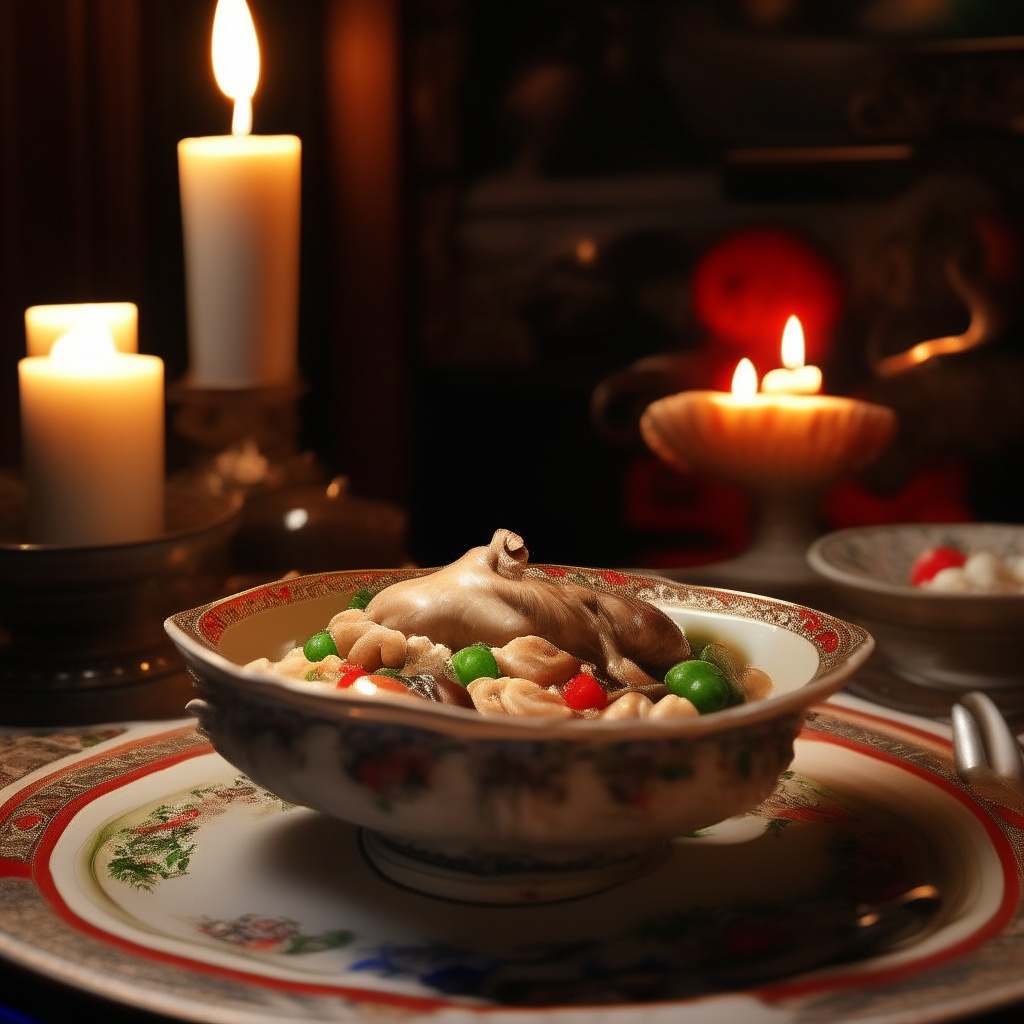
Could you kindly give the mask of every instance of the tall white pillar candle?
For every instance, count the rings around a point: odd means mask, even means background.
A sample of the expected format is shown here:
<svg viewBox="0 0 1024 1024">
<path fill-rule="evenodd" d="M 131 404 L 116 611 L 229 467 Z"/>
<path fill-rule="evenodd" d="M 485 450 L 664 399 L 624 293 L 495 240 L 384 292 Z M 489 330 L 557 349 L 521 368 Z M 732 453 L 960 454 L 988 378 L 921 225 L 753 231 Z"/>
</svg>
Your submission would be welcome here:
<svg viewBox="0 0 1024 1024">
<path fill-rule="evenodd" d="M 26 346 L 28 356 L 46 356 L 57 339 L 84 323 L 91 321 L 103 324 L 113 336 L 115 348 L 122 353 L 134 353 L 138 351 L 138 308 L 134 302 L 108 302 L 104 303 L 83 303 L 31 306 L 25 312 Z"/>
<path fill-rule="evenodd" d="M 211 48 L 214 73 L 220 89 L 235 101 L 231 136 L 185 139 L 178 144 L 179 178 L 185 248 L 191 383 L 208 387 L 286 386 L 297 379 L 297 353 L 301 142 L 296 136 L 252 136 L 252 99 L 259 81 L 260 55 L 255 26 L 245 0 L 218 0 L 213 23 Z"/>
<path fill-rule="evenodd" d="M 19 374 L 24 465 L 29 492 L 29 536 L 33 542 L 71 546 L 114 544 L 154 538 L 163 532 L 164 441 L 163 362 L 155 356 L 117 353 L 109 331 L 88 323 L 57 340 L 48 356 L 30 356 L 19 361 Z"/>
<path fill-rule="evenodd" d="M 184 236 L 191 383 L 207 387 L 236 387 L 289 384 L 297 379 L 301 142 L 296 136 L 239 135 L 184 139 L 178 145 L 180 193 Z"/>
</svg>

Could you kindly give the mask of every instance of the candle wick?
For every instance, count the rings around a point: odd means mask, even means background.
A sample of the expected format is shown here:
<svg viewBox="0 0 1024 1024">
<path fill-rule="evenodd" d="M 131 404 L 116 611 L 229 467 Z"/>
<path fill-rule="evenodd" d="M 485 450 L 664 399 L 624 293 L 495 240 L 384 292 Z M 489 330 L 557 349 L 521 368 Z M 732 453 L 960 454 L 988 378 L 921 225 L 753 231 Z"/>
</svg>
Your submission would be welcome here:
<svg viewBox="0 0 1024 1024">
<path fill-rule="evenodd" d="M 250 135 L 252 128 L 252 102 L 250 96 L 242 95 L 235 99 L 232 123 L 232 134 L 238 136 Z"/>
</svg>

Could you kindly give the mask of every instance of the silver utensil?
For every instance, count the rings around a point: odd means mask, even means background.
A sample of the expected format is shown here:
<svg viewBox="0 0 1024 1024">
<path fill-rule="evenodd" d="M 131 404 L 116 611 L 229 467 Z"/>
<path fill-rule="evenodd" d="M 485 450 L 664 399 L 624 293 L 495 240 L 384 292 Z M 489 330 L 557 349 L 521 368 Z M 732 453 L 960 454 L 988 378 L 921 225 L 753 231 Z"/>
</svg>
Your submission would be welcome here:
<svg viewBox="0 0 1024 1024">
<path fill-rule="evenodd" d="M 968 785 L 983 793 L 1019 806 L 1024 802 L 1024 754 L 1018 741 L 999 709 L 987 695 L 978 691 L 972 691 L 962 697 L 959 703 L 953 705 L 951 712 L 955 769 L 960 778 Z"/>
</svg>

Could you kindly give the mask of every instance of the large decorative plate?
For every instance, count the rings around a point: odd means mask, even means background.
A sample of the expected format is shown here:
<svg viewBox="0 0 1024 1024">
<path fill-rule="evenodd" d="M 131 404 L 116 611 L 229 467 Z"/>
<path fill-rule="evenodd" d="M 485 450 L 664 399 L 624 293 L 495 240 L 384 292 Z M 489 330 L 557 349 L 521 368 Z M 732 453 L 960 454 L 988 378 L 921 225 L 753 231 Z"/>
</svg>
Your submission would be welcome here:
<svg viewBox="0 0 1024 1024">
<path fill-rule="evenodd" d="M 881 717 L 864 703 L 846 699 L 814 709 L 797 743 L 795 761 L 773 796 L 755 812 L 677 841 L 670 860 L 645 877 L 585 899 L 540 907 L 484 908 L 435 900 L 393 887 L 367 866 L 357 829 L 305 809 L 289 806 L 237 774 L 187 723 L 136 726 L 95 736 L 91 746 L 34 768 L 0 791 L 0 952 L 17 963 L 110 998 L 196 1021 L 237 1022 L 428 1020 L 436 1024 L 545 1021 L 615 1024 L 736 1020 L 809 1024 L 862 1019 L 878 1022 L 938 1021 L 1024 997 L 1024 916 L 1018 908 L 1024 815 L 966 792 L 953 774 L 949 742 L 929 724 Z M 944 901 L 936 918 L 902 945 L 862 958 L 723 992 L 695 982 L 695 963 L 726 975 L 760 949 L 805 948 L 822 922 L 860 901 L 877 906 L 915 885 L 936 885 Z"/>
</svg>

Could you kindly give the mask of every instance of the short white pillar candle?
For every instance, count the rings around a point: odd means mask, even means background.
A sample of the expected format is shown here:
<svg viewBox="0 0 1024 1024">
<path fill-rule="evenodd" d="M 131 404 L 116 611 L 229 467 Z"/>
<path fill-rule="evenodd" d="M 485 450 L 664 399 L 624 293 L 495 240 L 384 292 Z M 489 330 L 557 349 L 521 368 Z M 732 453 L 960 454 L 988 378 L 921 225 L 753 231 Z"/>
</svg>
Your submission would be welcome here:
<svg viewBox="0 0 1024 1024">
<path fill-rule="evenodd" d="M 138 308 L 134 302 L 107 302 L 42 305 L 28 307 L 25 312 L 26 348 L 28 356 L 47 356 L 55 341 L 82 324 L 92 321 L 105 325 L 112 335 L 115 348 L 121 353 L 136 353 L 138 349 Z"/>
<path fill-rule="evenodd" d="M 24 466 L 29 493 L 29 537 L 33 542 L 69 546 L 116 544 L 153 538 L 163 532 L 164 444 L 163 362 L 155 356 L 118 353 L 110 332 L 100 324 L 90 321 L 58 339 L 47 356 L 26 357 L 19 362 L 19 375 Z"/>
</svg>

